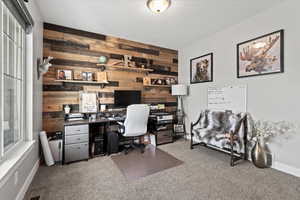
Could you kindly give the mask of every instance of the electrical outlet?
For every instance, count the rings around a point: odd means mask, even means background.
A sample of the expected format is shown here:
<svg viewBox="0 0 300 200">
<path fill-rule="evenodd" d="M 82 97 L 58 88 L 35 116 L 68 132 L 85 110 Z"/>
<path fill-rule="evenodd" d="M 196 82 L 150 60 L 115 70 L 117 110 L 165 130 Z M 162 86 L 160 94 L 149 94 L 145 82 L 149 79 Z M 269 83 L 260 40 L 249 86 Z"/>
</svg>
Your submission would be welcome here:
<svg viewBox="0 0 300 200">
<path fill-rule="evenodd" d="M 19 172 L 17 170 L 14 175 L 14 184 L 17 185 L 18 183 L 19 176 Z"/>
</svg>

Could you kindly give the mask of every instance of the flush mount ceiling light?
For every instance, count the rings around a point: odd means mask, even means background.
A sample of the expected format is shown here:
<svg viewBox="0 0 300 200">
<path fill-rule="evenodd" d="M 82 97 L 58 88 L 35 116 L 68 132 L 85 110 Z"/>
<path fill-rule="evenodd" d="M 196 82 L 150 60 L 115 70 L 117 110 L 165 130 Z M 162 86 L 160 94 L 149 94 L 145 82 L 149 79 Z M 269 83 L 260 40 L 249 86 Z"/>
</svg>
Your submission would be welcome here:
<svg viewBox="0 0 300 200">
<path fill-rule="evenodd" d="M 169 8 L 171 4 L 171 0 L 148 0 L 147 2 L 147 6 L 152 12 L 157 13 L 161 13 L 168 9 Z"/>
</svg>

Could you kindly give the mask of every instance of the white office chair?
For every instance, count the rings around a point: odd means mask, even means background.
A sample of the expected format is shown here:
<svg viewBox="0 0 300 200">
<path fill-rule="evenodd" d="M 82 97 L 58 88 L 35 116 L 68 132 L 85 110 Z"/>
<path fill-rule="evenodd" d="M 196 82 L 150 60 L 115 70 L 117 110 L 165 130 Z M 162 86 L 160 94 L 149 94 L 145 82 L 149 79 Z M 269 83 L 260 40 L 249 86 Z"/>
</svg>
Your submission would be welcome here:
<svg viewBox="0 0 300 200">
<path fill-rule="evenodd" d="M 120 126 L 119 132 L 121 133 L 124 138 L 125 141 L 131 141 L 130 145 L 125 146 L 125 154 L 127 154 L 130 147 L 133 147 L 134 141 L 135 140 L 146 134 L 147 132 L 148 119 L 150 110 L 149 106 L 145 104 L 134 104 L 127 107 L 127 109 L 126 118 L 124 123 L 118 122 Z M 144 145 L 140 144 L 142 154 L 144 151 Z"/>
</svg>

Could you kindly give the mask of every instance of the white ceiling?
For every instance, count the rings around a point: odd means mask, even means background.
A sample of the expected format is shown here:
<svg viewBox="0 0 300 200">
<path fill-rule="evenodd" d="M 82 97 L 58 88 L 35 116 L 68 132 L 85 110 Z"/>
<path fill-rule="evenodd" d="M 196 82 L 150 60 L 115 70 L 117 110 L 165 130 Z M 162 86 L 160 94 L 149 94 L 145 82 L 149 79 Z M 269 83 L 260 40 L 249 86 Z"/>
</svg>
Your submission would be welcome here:
<svg viewBox="0 0 300 200">
<path fill-rule="evenodd" d="M 177 49 L 203 37 L 216 32 L 226 27 L 240 22 L 247 18 L 267 9 L 284 0 L 172 0 L 172 5 L 166 12 L 159 14 L 151 13 L 146 6 L 146 0 L 35 0 L 38 4 L 45 21 L 51 23 L 84 30 L 123 38 L 169 48 Z"/>
</svg>

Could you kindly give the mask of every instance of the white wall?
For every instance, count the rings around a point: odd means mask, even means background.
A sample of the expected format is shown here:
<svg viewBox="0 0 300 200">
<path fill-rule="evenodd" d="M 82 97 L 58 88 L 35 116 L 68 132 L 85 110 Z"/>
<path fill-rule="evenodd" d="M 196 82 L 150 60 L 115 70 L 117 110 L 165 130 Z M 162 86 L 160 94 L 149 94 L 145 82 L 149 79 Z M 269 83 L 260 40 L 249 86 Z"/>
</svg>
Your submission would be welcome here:
<svg viewBox="0 0 300 200">
<path fill-rule="evenodd" d="M 39 150 L 38 133 L 42 128 L 42 81 L 37 79 L 36 61 L 38 57 L 41 58 L 43 50 L 43 21 L 38 8 L 32 0 L 28 5 L 28 9 L 34 19 L 35 23 L 33 34 L 33 45 L 34 49 L 33 52 L 33 79 L 34 77 L 33 84 L 33 122 L 34 138 L 36 141 L 35 145 L 29 153 L 27 157 L 21 162 L 19 166 L 16 170 L 19 174 L 19 180 L 17 185 L 14 184 L 14 175 L 12 175 L 4 185 L 0 189 L 0 199 L 7 200 L 11 200 L 15 199 L 23 186 L 30 173 L 32 169 L 39 159 Z"/>
<path fill-rule="evenodd" d="M 190 124 L 191 120 L 195 121 L 198 116 L 199 112 L 207 107 L 207 86 L 217 86 L 219 87 L 231 85 L 248 84 L 248 111 L 253 115 L 255 119 L 263 119 L 273 121 L 287 120 L 293 122 L 296 126 L 300 126 L 300 109 L 299 105 L 300 99 L 300 68 L 299 61 L 300 43 L 299 39 L 300 33 L 300 27 L 298 21 L 300 18 L 300 0 L 288 0 L 284 2 L 242 22 L 201 40 L 193 42 L 192 44 L 183 48 L 179 49 L 179 81 L 189 85 L 190 68 L 189 59 L 212 52 L 214 53 L 214 82 L 194 84 L 190 86 L 190 95 L 186 97 L 184 102 L 187 115 L 187 123 Z M 281 29 L 285 29 L 285 73 L 279 74 L 245 78 L 240 79 L 236 78 L 236 44 Z M 300 132 L 297 128 L 297 134 L 287 140 L 282 138 L 278 138 L 276 143 L 270 145 L 272 150 L 275 155 L 275 161 L 282 163 L 300 171 L 300 161 L 299 157 L 300 149 Z M 209 19 L 202 19 L 207 21 L 209 24 Z"/>
</svg>

